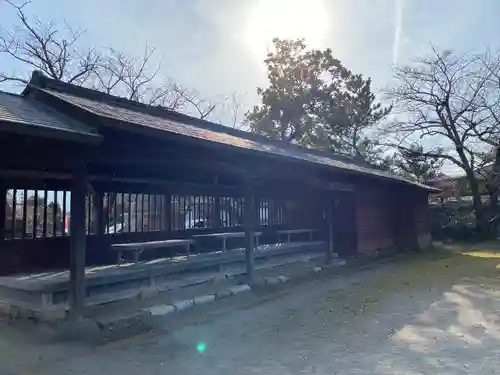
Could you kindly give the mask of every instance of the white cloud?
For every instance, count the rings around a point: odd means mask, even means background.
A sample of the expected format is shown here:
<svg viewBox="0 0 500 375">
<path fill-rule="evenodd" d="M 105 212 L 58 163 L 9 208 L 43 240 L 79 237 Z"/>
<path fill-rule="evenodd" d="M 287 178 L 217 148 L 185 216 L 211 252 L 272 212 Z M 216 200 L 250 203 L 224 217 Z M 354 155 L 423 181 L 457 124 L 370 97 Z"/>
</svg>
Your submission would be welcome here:
<svg viewBox="0 0 500 375">
<path fill-rule="evenodd" d="M 394 29 L 393 46 L 392 61 L 394 66 L 398 65 L 399 59 L 400 46 L 402 38 L 404 18 L 404 0 L 394 0 Z"/>
</svg>

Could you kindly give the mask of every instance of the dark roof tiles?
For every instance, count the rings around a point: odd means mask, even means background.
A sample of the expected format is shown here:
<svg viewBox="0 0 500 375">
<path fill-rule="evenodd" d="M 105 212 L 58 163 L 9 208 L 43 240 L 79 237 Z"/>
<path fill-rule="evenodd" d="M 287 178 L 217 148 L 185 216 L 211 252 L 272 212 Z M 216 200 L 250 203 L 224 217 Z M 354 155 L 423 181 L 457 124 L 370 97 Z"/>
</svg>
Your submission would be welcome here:
<svg viewBox="0 0 500 375">
<path fill-rule="evenodd" d="M 98 138 L 99 136 L 95 130 L 75 120 L 56 112 L 51 108 L 28 97 L 8 93 L 0 91 L 0 122 L 6 123 L 15 124 L 20 128 L 14 130 L 18 131 L 25 126 L 36 130 L 60 133 L 64 136 L 72 136 Z"/>
</svg>

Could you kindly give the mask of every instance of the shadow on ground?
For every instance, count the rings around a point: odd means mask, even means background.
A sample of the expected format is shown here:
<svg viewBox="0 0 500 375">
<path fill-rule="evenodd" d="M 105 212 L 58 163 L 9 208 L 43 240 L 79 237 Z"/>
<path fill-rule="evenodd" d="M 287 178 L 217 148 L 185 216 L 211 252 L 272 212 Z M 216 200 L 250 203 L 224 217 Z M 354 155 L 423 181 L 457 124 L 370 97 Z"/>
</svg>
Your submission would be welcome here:
<svg viewBox="0 0 500 375">
<path fill-rule="evenodd" d="M 398 300 L 401 304 L 387 301 L 387 305 L 396 306 L 393 312 L 387 312 L 389 320 L 398 321 L 406 316 L 409 320 L 394 328 L 394 332 L 388 336 L 388 343 L 383 352 L 378 354 L 378 365 L 375 366 L 375 374 L 427 374 L 496 373 L 498 360 L 498 348 L 500 344 L 500 283 L 499 275 L 500 261 L 500 245 L 496 243 L 484 243 L 479 245 L 452 245 L 444 246 L 437 252 L 418 259 L 405 259 L 392 276 L 386 278 L 385 282 L 400 282 L 400 292 L 388 298 Z M 405 304 L 405 295 L 414 302 Z M 430 303 L 429 297 L 435 300 Z"/>
</svg>

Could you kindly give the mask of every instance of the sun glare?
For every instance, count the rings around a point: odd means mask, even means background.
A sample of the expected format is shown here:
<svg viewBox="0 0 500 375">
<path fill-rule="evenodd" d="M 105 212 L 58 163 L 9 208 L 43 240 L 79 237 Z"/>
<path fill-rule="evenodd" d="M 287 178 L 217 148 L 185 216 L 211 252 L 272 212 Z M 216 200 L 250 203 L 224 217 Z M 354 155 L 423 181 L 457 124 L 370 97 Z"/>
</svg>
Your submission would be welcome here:
<svg viewBox="0 0 500 375">
<path fill-rule="evenodd" d="M 274 37 L 295 39 L 300 38 L 304 38 L 309 46 L 314 47 L 320 45 L 328 30 L 328 20 L 326 14 L 327 9 L 324 4 L 324 0 L 257 0 L 249 15 L 245 31 L 245 36 L 246 42 L 251 50 L 261 58 L 268 50 Z"/>
</svg>

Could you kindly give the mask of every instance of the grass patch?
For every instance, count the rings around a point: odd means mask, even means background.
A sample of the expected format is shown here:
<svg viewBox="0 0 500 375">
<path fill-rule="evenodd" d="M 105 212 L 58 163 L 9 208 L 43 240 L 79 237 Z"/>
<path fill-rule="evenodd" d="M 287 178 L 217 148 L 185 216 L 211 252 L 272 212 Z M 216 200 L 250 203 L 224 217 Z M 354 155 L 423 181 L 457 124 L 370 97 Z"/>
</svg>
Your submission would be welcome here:
<svg viewBox="0 0 500 375">
<path fill-rule="evenodd" d="M 459 243 L 440 246 L 443 250 L 457 254 L 475 258 L 488 259 L 500 259 L 500 243 L 494 242 L 489 241 L 472 245 L 473 244 L 463 244 Z"/>
<path fill-rule="evenodd" d="M 471 251 L 467 252 L 463 252 L 460 254 L 464 255 L 478 258 L 491 259 L 500 259 L 500 253 L 498 252 L 484 251 Z"/>
</svg>

